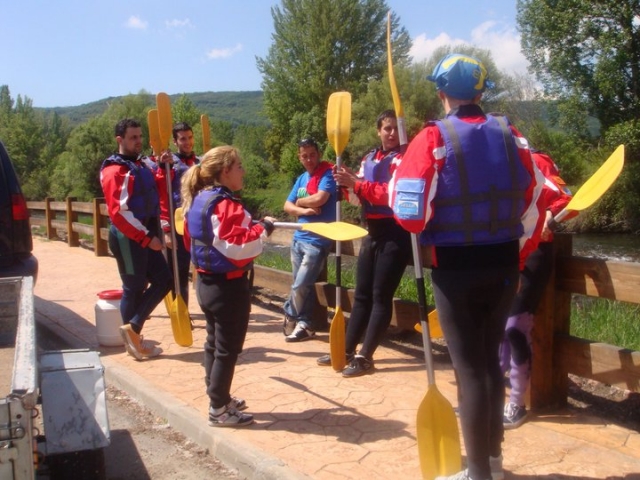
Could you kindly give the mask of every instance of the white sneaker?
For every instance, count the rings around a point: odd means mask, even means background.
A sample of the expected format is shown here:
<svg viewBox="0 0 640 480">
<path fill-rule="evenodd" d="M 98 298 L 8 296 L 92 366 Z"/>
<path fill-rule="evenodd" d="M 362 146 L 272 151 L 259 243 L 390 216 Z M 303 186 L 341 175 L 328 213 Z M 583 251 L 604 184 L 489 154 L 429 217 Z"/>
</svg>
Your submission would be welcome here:
<svg viewBox="0 0 640 480">
<path fill-rule="evenodd" d="M 213 427 L 239 427 L 252 424 L 254 420 L 253 415 L 242 413 L 232 406 L 233 405 L 233 401 L 223 409 L 214 409 L 210 406 L 209 413 L 208 424 Z M 223 410 L 219 414 L 215 410 Z"/>
<path fill-rule="evenodd" d="M 492 480 L 504 480 L 503 460 L 503 456 L 501 454 L 497 457 L 490 456 L 490 465 L 492 477 Z"/>
<path fill-rule="evenodd" d="M 309 329 L 302 325 L 299 321 L 291 334 L 285 337 L 285 342 L 299 342 L 309 340 L 315 336 L 315 332 Z"/>
</svg>

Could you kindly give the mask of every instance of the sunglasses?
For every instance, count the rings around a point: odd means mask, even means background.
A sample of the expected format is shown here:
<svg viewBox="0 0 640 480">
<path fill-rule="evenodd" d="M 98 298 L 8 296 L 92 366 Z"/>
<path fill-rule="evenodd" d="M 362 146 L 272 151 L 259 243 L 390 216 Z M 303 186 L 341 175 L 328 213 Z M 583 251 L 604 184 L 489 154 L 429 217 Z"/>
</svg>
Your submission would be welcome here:
<svg viewBox="0 0 640 480">
<path fill-rule="evenodd" d="M 298 143 L 298 147 L 314 147 L 317 151 L 319 148 L 317 142 L 312 138 L 309 138 L 311 137 L 300 140 Z"/>
</svg>

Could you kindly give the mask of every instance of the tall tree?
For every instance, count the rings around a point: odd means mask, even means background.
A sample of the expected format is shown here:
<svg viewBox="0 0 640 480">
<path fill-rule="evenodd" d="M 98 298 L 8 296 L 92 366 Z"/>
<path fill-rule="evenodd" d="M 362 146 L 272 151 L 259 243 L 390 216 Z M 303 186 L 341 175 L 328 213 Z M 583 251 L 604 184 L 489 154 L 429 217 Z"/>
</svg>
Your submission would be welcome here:
<svg viewBox="0 0 640 480">
<path fill-rule="evenodd" d="M 522 36 L 522 49 L 531 64 L 531 68 L 552 98 L 564 99 L 567 107 L 563 113 L 566 123 L 574 123 L 582 117 L 584 130 L 584 110 L 598 118 L 606 131 L 611 125 L 640 117 L 640 12 L 640 0 L 517 0 L 517 20 Z"/>
<path fill-rule="evenodd" d="M 297 124 L 313 129 L 305 133 L 324 139 L 324 112 L 319 119 L 309 118 L 311 111 L 315 117 L 318 111 L 325 112 L 329 95 L 334 91 L 347 90 L 355 96 L 365 91 L 369 79 L 381 79 L 386 69 L 386 16 L 389 8 L 384 0 L 282 0 L 281 5 L 272 7 L 271 11 L 274 23 L 273 42 L 266 57 L 257 59 L 258 70 L 264 75 L 262 85 L 264 93 L 265 111 L 272 125 L 267 144 L 272 160 L 277 162 L 284 145 L 295 141 L 299 131 L 292 131 L 291 122 L 295 115 Z M 400 26 L 398 16 L 392 13 L 394 60 L 401 64 L 407 62 L 410 45 L 409 34 Z"/>
</svg>

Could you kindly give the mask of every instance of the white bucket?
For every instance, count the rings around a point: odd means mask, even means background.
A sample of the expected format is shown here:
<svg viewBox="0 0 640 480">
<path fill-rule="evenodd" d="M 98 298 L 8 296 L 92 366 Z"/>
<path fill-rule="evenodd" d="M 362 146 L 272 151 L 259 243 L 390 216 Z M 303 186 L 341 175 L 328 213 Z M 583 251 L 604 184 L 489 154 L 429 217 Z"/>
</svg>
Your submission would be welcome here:
<svg viewBox="0 0 640 480">
<path fill-rule="evenodd" d="M 124 343 L 120 333 L 119 328 L 123 325 L 120 310 L 120 300 L 122 296 L 122 290 L 107 290 L 97 294 L 98 298 L 95 307 L 95 315 L 97 339 L 99 344 L 103 346 L 122 346 Z"/>
</svg>

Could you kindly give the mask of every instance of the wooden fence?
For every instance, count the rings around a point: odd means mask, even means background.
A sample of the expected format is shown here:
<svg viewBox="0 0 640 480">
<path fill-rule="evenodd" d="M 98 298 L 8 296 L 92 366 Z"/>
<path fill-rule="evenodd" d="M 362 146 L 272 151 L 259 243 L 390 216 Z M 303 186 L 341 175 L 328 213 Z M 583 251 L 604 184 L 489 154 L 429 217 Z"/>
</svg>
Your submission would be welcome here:
<svg viewBox="0 0 640 480">
<path fill-rule="evenodd" d="M 578 294 L 640 304 L 640 263 L 607 261 L 599 259 L 572 256 L 572 235 L 556 235 L 554 246 L 555 260 L 554 271 L 536 316 L 533 338 L 534 359 L 530 392 L 530 407 L 537 410 L 564 405 L 567 401 L 569 373 L 640 393 L 640 352 L 570 336 L 572 294 Z M 99 256 L 108 255 L 108 219 L 104 199 L 97 198 L 90 202 L 78 202 L 71 197 L 64 202 L 57 202 L 50 199 L 40 202 L 28 202 L 32 225 L 45 227 L 47 239 L 61 239 L 60 231 L 64 232 L 69 246 L 80 246 L 80 233 L 92 238 L 95 254 Z M 256 266 L 255 285 L 285 294 L 290 290 L 291 274 L 271 268 Z M 413 302 L 395 299 L 393 323 L 401 328 L 412 329 L 418 318 L 417 305 Z M 335 307 L 336 287 L 326 282 L 320 282 L 315 286 L 322 307 Z M 269 242 L 282 245 L 290 245 L 291 231 L 276 229 Z M 341 255 L 346 256 L 358 256 L 360 241 L 341 243 Z M 353 300 L 353 290 L 342 288 L 341 307 L 349 313 Z M 90 215 L 93 225 L 78 222 L 79 214 Z M 429 252 L 426 248 L 423 252 L 423 265 L 430 266 Z"/>
</svg>

